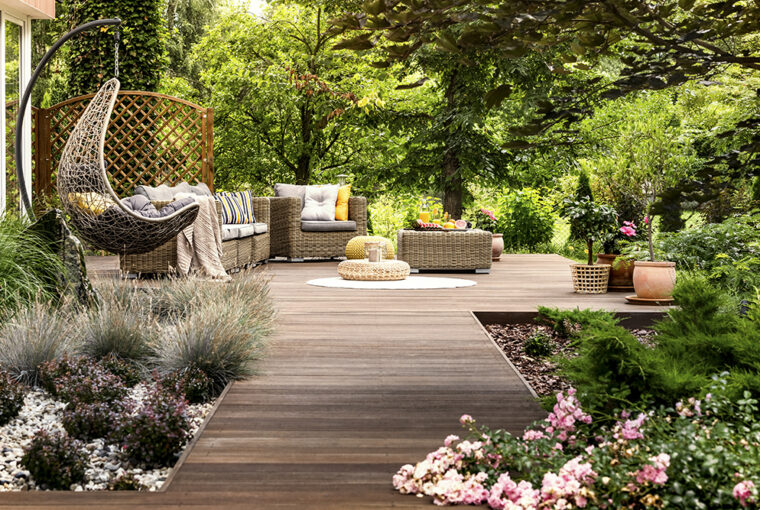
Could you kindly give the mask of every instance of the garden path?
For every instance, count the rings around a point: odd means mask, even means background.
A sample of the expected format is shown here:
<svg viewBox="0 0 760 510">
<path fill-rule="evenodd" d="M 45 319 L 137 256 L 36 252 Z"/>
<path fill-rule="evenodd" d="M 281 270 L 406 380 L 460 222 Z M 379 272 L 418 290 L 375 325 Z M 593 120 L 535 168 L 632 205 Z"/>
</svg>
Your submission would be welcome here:
<svg viewBox="0 0 760 510">
<path fill-rule="evenodd" d="M 405 507 L 431 508 L 429 500 L 399 495 L 392 490 L 391 477 L 400 465 L 418 460 L 441 444 L 446 435 L 461 432 L 457 418 L 465 412 L 493 428 L 502 427 L 515 432 L 544 415 L 522 382 L 484 332 L 470 311 L 531 311 L 539 305 L 645 311 L 652 308 L 627 306 L 622 294 L 587 296 L 573 295 L 567 260 L 555 255 L 509 255 L 494 265 L 491 275 L 456 275 L 478 281 L 475 287 L 447 290 L 393 291 L 330 289 L 304 285 L 307 279 L 334 276 L 336 263 L 269 264 L 264 270 L 272 274 L 272 294 L 279 310 L 277 333 L 267 357 L 259 364 L 259 376 L 233 385 L 166 491 L 155 493 L 8 493 L 0 495 L 0 507 L 113 508 L 286 508 L 348 509 Z"/>
</svg>

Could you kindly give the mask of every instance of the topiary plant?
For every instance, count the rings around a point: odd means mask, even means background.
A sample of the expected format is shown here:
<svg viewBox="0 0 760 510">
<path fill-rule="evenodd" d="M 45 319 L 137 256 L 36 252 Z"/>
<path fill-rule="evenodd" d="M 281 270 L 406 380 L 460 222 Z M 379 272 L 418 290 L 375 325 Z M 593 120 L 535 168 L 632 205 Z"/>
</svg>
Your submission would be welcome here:
<svg viewBox="0 0 760 510">
<path fill-rule="evenodd" d="M 579 200 L 573 199 L 566 199 L 563 203 L 562 212 L 582 236 L 586 243 L 588 256 L 588 265 L 593 265 L 593 246 L 595 241 L 606 239 L 611 232 L 615 232 L 618 226 L 618 218 L 614 209 L 605 205 L 595 203 L 588 197 Z"/>
<path fill-rule="evenodd" d="M 80 450 L 84 447 L 82 442 L 71 438 L 65 434 L 57 433 L 49 433 L 40 429 L 35 437 L 24 450 L 24 454 L 20 463 L 28 470 L 37 484 L 47 488 L 68 490 L 72 484 L 81 483 L 85 480 L 85 472 L 87 464 L 87 456 Z"/>
<path fill-rule="evenodd" d="M 593 202 L 594 200 L 589 177 L 587 171 L 582 171 L 579 176 L 577 186 L 575 192 L 575 199 L 579 200 L 586 198 Z M 585 240 L 582 234 L 575 226 L 571 225 L 570 238 L 574 240 Z"/>
<path fill-rule="evenodd" d="M 10 376 L 4 372 L 0 372 L 0 426 L 5 425 L 17 416 L 24 405 L 24 397 L 23 386 L 19 383 L 10 378 Z"/>
</svg>

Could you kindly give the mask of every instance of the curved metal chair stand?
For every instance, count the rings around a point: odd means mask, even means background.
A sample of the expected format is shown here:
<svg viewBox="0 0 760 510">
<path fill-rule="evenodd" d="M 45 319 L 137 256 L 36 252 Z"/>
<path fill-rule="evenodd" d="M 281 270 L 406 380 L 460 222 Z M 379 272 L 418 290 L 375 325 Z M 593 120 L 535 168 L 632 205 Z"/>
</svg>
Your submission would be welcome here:
<svg viewBox="0 0 760 510">
<path fill-rule="evenodd" d="M 120 254 L 135 254 L 148 252 L 169 241 L 195 220 L 199 209 L 199 203 L 189 204 L 167 216 L 159 218 L 144 217 L 126 207 L 112 189 L 104 163 L 104 145 L 110 118 L 120 86 L 118 79 L 113 78 L 103 85 L 82 114 L 65 145 L 60 161 L 57 178 L 57 188 L 63 206 L 78 234 L 96 248 Z"/>
</svg>

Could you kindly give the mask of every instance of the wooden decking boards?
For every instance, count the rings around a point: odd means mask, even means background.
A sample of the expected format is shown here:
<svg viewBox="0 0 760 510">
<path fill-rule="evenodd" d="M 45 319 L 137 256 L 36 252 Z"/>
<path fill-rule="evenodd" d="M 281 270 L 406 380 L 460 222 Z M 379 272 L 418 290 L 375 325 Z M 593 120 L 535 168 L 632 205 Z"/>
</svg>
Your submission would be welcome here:
<svg viewBox="0 0 760 510">
<path fill-rule="evenodd" d="M 399 291 L 367 291 L 322 288 L 304 285 L 310 279 L 335 275 L 336 263 L 271 263 L 264 270 L 272 275 L 272 294 L 279 310 L 277 333 L 266 357 L 258 364 L 259 376 L 233 385 L 167 490 L 160 493 L 0 493 L 0 507 L 113 508 L 141 508 L 174 509 L 185 507 L 267 509 L 271 508 L 372 509 L 398 507 L 431 508 L 429 500 L 399 495 L 392 490 L 391 477 L 400 465 L 420 460 L 449 434 L 463 432 L 457 420 L 462 413 L 471 414 L 478 422 L 515 431 L 545 415 L 473 317 L 471 311 L 528 311 L 539 305 L 645 311 L 657 308 L 627 306 L 622 293 L 583 297 L 572 293 L 568 261 L 556 255 L 511 255 L 494 264 L 491 275 L 457 274 L 453 276 L 477 280 L 476 287 L 447 290 Z"/>
</svg>

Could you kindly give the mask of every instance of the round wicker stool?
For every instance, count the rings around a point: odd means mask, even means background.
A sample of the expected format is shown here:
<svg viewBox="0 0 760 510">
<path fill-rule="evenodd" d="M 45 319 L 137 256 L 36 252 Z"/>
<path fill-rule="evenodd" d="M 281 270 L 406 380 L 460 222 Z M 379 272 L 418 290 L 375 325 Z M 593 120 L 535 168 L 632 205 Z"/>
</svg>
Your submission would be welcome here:
<svg viewBox="0 0 760 510">
<path fill-rule="evenodd" d="M 394 259 L 395 255 L 394 247 L 391 241 L 380 236 L 357 236 L 348 241 L 346 246 L 345 253 L 347 259 L 361 259 L 365 258 L 364 246 L 366 242 L 373 242 L 384 241 L 383 252 L 383 258 L 389 260 Z"/>
<path fill-rule="evenodd" d="M 338 273 L 343 279 L 350 280 L 376 281 L 399 280 L 404 280 L 410 275 L 410 267 L 405 261 L 391 260 L 386 260 L 379 262 L 370 262 L 365 259 L 343 260 L 338 266 Z"/>
</svg>

